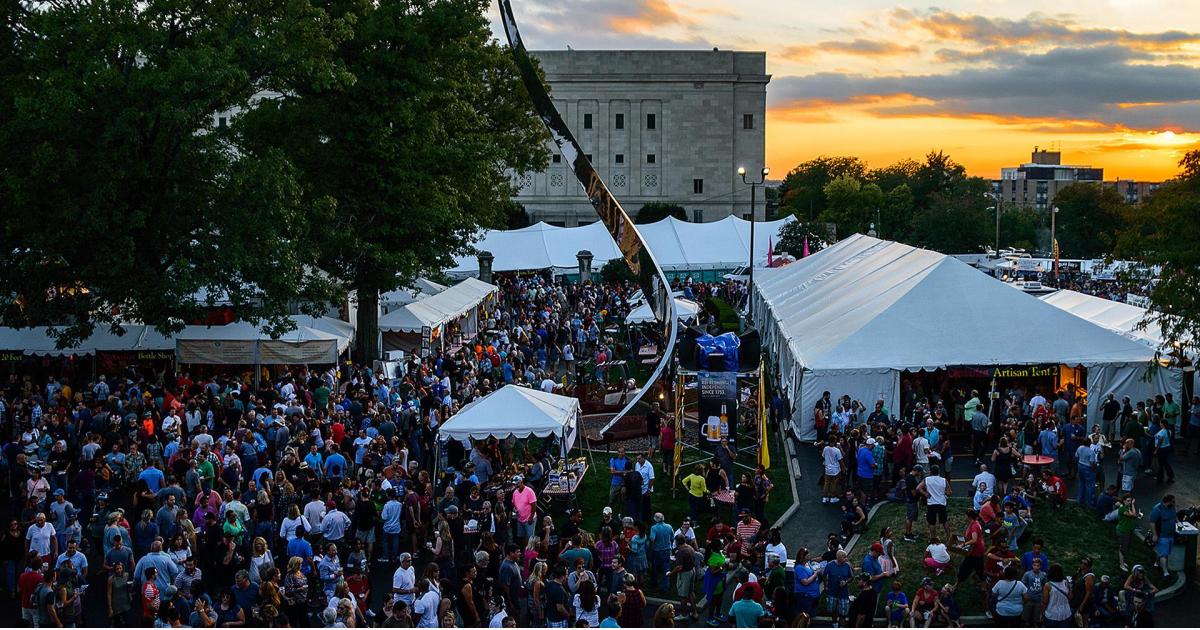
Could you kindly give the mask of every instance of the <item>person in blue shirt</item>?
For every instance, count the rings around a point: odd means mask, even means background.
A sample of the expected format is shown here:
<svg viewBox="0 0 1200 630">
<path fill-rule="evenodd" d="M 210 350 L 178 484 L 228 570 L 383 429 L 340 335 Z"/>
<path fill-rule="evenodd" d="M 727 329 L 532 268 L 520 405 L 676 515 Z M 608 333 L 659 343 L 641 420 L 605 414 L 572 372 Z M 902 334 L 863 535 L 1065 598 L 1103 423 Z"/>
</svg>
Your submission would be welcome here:
<svg viewBox="0 0 1200 630">
<path fill-rule="evenodd" d="M 1042 551 L 1043 547 L 1043 540 L 1040 538 L 1034 538 L 1032 542 L 1032 549 L 1024 553 L 1022 557 L 1022 566 L 1025 571 L 1031 571 L 1034 559 L 1040 559 L 1042 568 L 1050 565 L 1046 554 Z"/>
<path fill-rule="evenodd" d="M 1047 425 L 1041 432 L 1038 437 L 1038 443 L 1040 447 L 1042 455 L 1050 457 L 1055 461 L 1048 465 L 1052 469 L 1056 466 L 1059 455 L 1058 451 L 1061 441 L 1057 433 L 1052 425 Z"/>
<path fill-rule="evenodd" d="M 872 544 L 868 554 L 864 557 L 862 565 L 862 571 L 869 576 L 872 589 L 877 593 L 882 592 L 883 581 L 891 576 L 884 572 L 880 559 L 884 551 L 882 544 L 878 542 Z"/>
<path fill-rule="evenodd" d="M 626 467 L 629 462 L 626 456 L 625 448 L 622 446 L 618 448 L 616 456 L 611 458 L 609 463 L 610 469 L 610 485 L 608 506 L 620 506 L 624 504 L 622 500 L 621 492 L 623 487 L 623 478 Z"/>
<path fill-rule="evenodd" d="M 835 561 L 827 563 L 824 570 L 827 608 L 834 624 L 839 624 L 849 613 L 849 586 L 853 573 L 853 568 L 847 560 L 847 553 L 843 550 L 838 550 Z"/>
<path fill-rule="evenodd" d="M 1159 421 L 1159 429 L 1154 435 L 1154 455 L 1159 464 L 1157 475 L 1157 483 L 1162 485 L 1166 476 L 1168 482 L 1175 482 L 1175 473 L 1170 462 L 1170 456 L 1172 448 L 1172 442 L 1169 421 L 1162 417 Z"/>
<path fill-rule="evenodd" d="M 864 444 L 858 448 L 857 455 L 857 477 L 863 489 L 870 492 L 872 497 L 875 495 L 875 474 L 877 465 L 874 455 L 874 448 L 877 441 L 873 438 L 868 438 Z"/>
<path fill-rule="evenodd" d="M 810 619 L 814 616 L 816 609 L 816 604 L 820 594 L 820 577 L 808 563 L 809 550 L 801 547 L 796 556 L 794 568 L 793 599 L 793 618 L 803 613 Z"/>
<path fill-rule="evenodd" d="M 146 482 L 147 486 L 151 492 L 156 493 L 160 490 L 165 481 L 165 476 L 162 471 L 157 468 L 152 462 L 148 467 L 143 470 L 139 475 L 139 479 Z"/>
<path fill-rule="evenodd" d="M 309 453 L 306 454 L 303 461 L 307 464 L 309 468 L 319 474 L 323 469 L 323 458 L 319 452 L 316 444 L 311 444 Z"/>
<path fill-rule="evenodd" d="M 295 533 L 296 537 L 287 544 L 287 553 L 288 557 L 298 557 L 302 559 L 301 571 L 305 576 L 309 576 L 313 570 L 312 561 L 314 553 L 311 545 L 306 539 L 305 527 L 301 526 L 296 529 Z"/>
<path fill-rule="evenodd" d="M 658 579 L 662 591 L 668 591 L 670 586 L 669 577 L 669 571 L 671 567 L 671 552 L 674 539 L 674 528 L 665 521 L 662 513 L 655 513 L 653 518 L 655 523 L 651 528 L 649 533 L 650 541 L 650 549 L 652 553 L 652 566 L 654 574 Z"/>
<path fill-rule="evenodd" d="M 742 628 L 759 628 L 760 620 L 767 615 L 763 606 L 754 600 L 754 591 L 748 588 L 743 590 L 742 596 L 738 601 L 734 602 L 730 609 L 730 616 L 735 620 L 735 627 Z"/>
<path fill-rule="evenodd" d="M 383 508 L 380 516 L 383 523 L 383 531 L 384 537 L 383 544 L 382 561 L 389 562 L 400 557 L 400 548 L 403 506 L 399 499 L 399 493 L 396 487 L 388 489 L 388 499 Z"/>
<path fill-rule="evenodd" d="M 339 445 L 333 444 L 333 452 L 325 459 L 324 466 L 325 475 L 330 480 L 340 484 L 342 478 L 346 471 L 347 461 L 341 454 Z"/>
<path fill-rule="evenodd" d="M 909 607 L 909 602 L 907 596 L 904 592 L 900 580 L 895 580 L 892 584 L 891 590 L 887 595 L 885 601 L 885 610 L 888 615 L 888 627 L 901 627 L 904 620 L 907 615 Z"/>
<path fill-rule="evenodd" d="M 1167 562 L 1172 550 L 1176 532 L 1176 526 L 1178 518 L 1175 506 L 1175 497 L 1169 494 L 1164 496 L 1160 503 L 1154 506 L 1149 517 L 1153 530 L 1152 539 L 1155 543 L 1155 549 L 1157 556 L 1157 561 L 1164 577 L 1169 577 Z"/>
</svg>

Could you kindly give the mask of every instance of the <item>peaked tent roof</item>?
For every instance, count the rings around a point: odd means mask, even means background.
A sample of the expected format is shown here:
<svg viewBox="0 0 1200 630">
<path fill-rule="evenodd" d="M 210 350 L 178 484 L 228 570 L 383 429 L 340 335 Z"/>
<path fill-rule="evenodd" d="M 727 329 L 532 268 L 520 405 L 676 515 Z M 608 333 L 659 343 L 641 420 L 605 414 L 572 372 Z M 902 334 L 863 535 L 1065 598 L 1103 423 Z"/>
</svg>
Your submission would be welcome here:
<svg viewBox="0 0 1200 630">
<path fill-rule="evenodd" d="M 526 438 L 530 436 L 545 437 L 552 435 L 567 437 L 574 428 L 580 407 L 578 399 L 509 384 L 485 397 L 468 404 L 438 428 L 439 433 L 453 439 L 464 440 L 468 438 L 481 439 L 494 436 L 502 439 L 507 437 Z"/>
<path fill-rule="evenodd" d="M 598 222 L 570 228 L 553 226 L 542 222 L 515 230 L 486 230 L 475 245 L 476 249 L 493 253 L 493 271 L 535 270 L 551 268 L 572 269 L 577 267 L 576 254 L 583 249 L 593 253 L 593 267 L 598 268 L 609 260 L 620 257 L 620 253 L 604 225 Z M 666 270 L 712 269 L 729 268 L 747 264 L 749 257 L 750 222 L 734 216 L 729 216 L 717 221 L 702 223 L 687 222 L 671 217 L 652 223 L 636 226 Z M 764 264 L 772 241 L 777 242 L 780 228 L 793 218 L 759 222 L 754 224 L 756 261 Z M 475 273 L 478 269 L 478 261 L 473 255 L 457 258 L 456 266 L 448 273 Z"/>
<path fill-rule="evenodd" d="M 423 326 L 435 328 L 468 312 L 498 290 L 496 286 L 471 278 L 467 278 L 461 282 L 439 293 L 406 305 L 381 317 L 378 322 L 380 331 L 391 332 L 420 332 Z"/>
<path fill-rule="evenodd" d="M 176 346 L 174 340 L 166 337 L 152 326 L 142 324 L 128 323 L 123 325 L 126 332 L 122 335 L 115 335 L 107 326 L 97 326 L 93 333 L 74 347 L 59 349 L 54 338 L 50 336 L 49 329 L 44 327 L 30 328 L 0 328 L 0 349 L 20 351 L 27 355 L 48 356 L 67 356 L 71 355 L 88 356 L 100 352 L 171 350 Z"/>
<path fill-rule="evenodd" d="M 196 325 L 188 326 L 174 336 L 176 341 L 258 342 L 269 343 L 301 344 L 317 341 L 329 341 L 335 343 L 339 353 L 349 346 L 353 332 L 352 327 L 349 323 L 327 317 L 315 318 L 301 315 L 291 317 L 296 324 L 295 328 L 276 339 L 261 330 L 261 326 L 250 322 L 240 321 L 222 325 L 206 326 Z"/>
<path fill-rule="evenodd" d="M 681 321 L 685 321 L 690 320 L 696 317 L 700 310 L 700 305 L 695 301 L 677 297 L 674 297 L 676 317 Z M 642 303 L 630 311 L 625 320 L 628 323 L 643 323 L 656 321 L 655 316 L 649 304 L 644 301 Z"/>
<path fill-rule="evenodd" d="M 1013 289 L 953 258 L 931 251 L 856 234 L 809 257 L 781 268 L 759 270 L 755 277 L 758 320 L 775 320 L 770 332 L 781 335 L 799 364 L 811 370 L 848 371 L 891 369 L 935 369 L 956 365 L 979 365 L 1061 363 L 1077 365 L 1152 361 L 1152 350 Z"/>
<path fill-rule="evenodd" d="M 1039 296 L 1039 299 L 1076 316 L 1157 350 L 1166 350 L 1160 325 L 1150 321 L 1143 330 L 1137 326 L 1151 313 L 1148 309 L 1070 290 L 1065 289 Z"/>
</svg>

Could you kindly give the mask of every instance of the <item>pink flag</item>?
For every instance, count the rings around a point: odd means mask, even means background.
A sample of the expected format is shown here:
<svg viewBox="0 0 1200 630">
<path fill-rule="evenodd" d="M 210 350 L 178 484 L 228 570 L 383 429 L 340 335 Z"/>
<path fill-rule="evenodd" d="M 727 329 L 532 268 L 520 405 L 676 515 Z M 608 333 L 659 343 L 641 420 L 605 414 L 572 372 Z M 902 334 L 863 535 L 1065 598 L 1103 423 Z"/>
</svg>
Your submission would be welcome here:
<svg viewBox="0 0 1200 630">
<path fill-rule="evenodd" d="M 769 237 L 768 249 L 767 258 L 768 267 L 774 267 L 773 252 L 773 239 Z"/>
<path fill-rule="evenodd" d="M 802 258 L 808 257 L 809 253 L 809 247 L 808 238 L 809 237 L 805 236 L 803 245 Z"/>
</svg>

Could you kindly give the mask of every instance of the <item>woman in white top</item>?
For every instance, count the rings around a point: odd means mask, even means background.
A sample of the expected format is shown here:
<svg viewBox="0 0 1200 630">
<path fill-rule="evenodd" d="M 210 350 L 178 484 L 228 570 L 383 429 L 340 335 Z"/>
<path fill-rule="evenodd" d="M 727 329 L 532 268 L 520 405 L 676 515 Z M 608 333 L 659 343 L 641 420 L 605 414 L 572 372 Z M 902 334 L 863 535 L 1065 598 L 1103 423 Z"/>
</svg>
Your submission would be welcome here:
<svg viewBox="0 0 1200 630">
<path fill-rule="evenodd" d="M 1070 602 L 1071 585 L 1066 582 L 1063 567 L 1058 564 L 1052 564 L 1047 574 L 1047 580 L 1043 587 L 1043 591 L 1041 611 L 1047 626 L 1064 626 L 1066 621 L 1072 617 Z"/>
<path fill-rule="evenodd" d="M 252 583 L 257 586 L 261 583 L 263 572 L 270 567 L 274 567 L 274 559 L 264 537 L 256 537 L 252 543 L 252 556 L 250 560 L 249 577 Z"/>
<path fill-rule="evenodd" d="M 312 528 L 308 521 L 301 513 L 298 505 L 293 504 L 290 509 L 288 517 L 282 520 L 279 532 L 279 536 L 285 539 L 286 542 L 290 542 L 296 538 L 296 532 L 299 527 L 303 526 L 306 532 L 311 532 Z"/>
<path fill-rule="evenodd" d="M 574 595 L 572 605 L 578 619 L 586 622 L 588 628 L 595 628 L 599 626 L 599 607 L 600 603 L 599 598 L 596 593 L 595 583 L 592 581 L 587 581 L 582 583 L 577 594 Z"/>
</svg>

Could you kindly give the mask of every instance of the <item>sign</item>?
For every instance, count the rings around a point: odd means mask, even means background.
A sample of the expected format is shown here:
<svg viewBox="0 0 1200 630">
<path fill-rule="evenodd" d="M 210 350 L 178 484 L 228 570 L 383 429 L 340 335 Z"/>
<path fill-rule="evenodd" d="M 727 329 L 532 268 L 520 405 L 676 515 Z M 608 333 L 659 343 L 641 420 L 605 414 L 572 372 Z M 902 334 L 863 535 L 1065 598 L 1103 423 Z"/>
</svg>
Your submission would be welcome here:
<svg viewBox="0 0 1200 630">
<path fill-rule="evenodd" d="M 1058 376 L 1060 367 L 1058 364 L 1044 364 L 1042 365 L 998 366 L 985 367 L 979 366 L 964 366 L 948 368 L 947 373 L 950 378 L 1033 378 L 1054 377 Z"/>
<path fill-rule="evenodd" d="M 737 392 L 736 372 L 700 372 L 697 377 L 699 392 L 698 406 L 699 416 L 699 444 L 704 448 L 711 450 L 724 438 L 728 438 L 731 446 L 736 447 L 738 397 Z"/>
<path fill-rule="evenodd" d="M 432 337 L 432 328 L 428 326 L 422 326 L 421 331 L 421 346 L 422 350 L 429 350 Z"/>
<path fill-rule="evenodd" d="M 8 351 L 0 352 L 0 363 L 17 363 L 22 362 L 24 355 L 22 352 Z"/>
<path fill-rule="evenodd" d="M 146 361 L 169 361 L 175 359 L 175 352 L 170 350 L 155 350 L 153 351 L 137 351 L 136 356 L 137 360 Z"/>
</svg>

